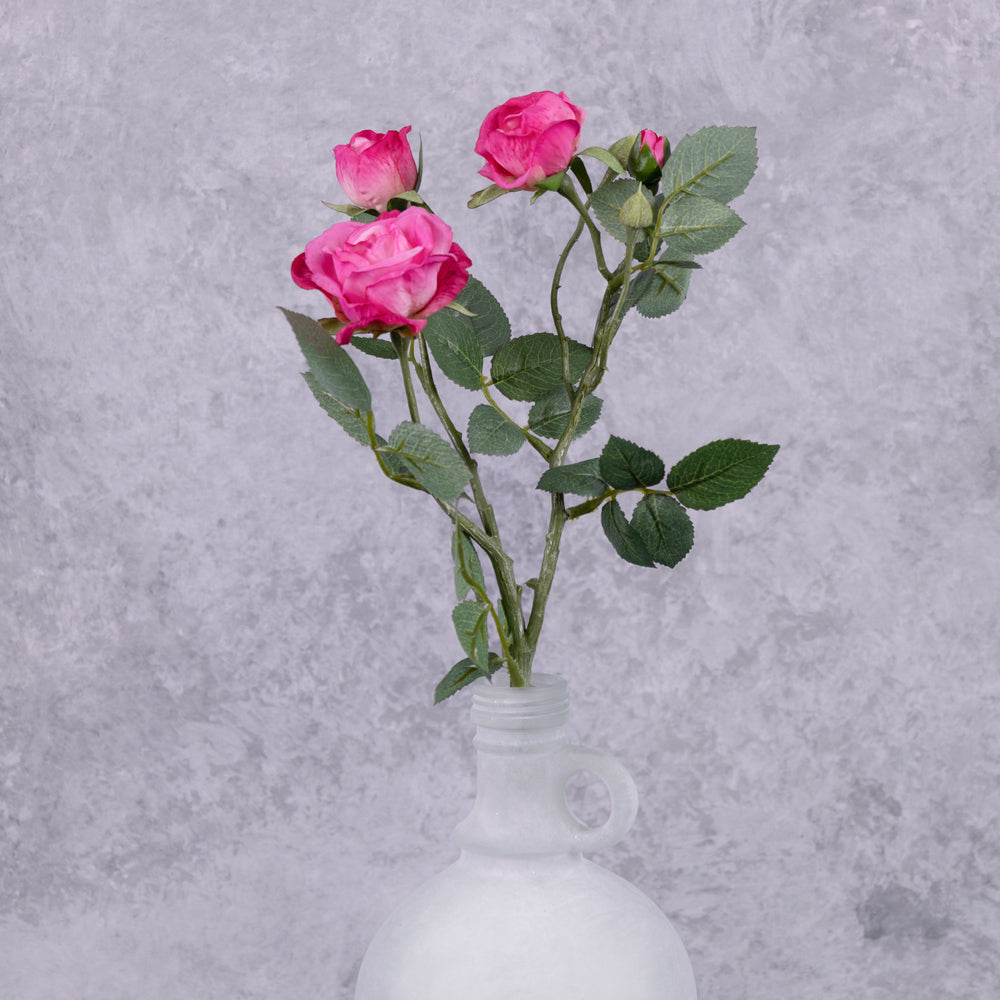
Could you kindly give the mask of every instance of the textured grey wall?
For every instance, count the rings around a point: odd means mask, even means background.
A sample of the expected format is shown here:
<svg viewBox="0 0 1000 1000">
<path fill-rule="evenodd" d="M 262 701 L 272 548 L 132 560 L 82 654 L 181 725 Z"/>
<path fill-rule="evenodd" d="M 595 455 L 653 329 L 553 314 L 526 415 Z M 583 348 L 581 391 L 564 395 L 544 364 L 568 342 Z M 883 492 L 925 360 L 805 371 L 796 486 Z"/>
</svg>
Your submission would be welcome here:
<svg viewBox="0 0 1000 1000">
<path fill-rule="evenodd" d="M 617 752 L 637 774 L 644 805 L 635 832 L 604 861 L 642 886 L 674 919 L 690 950 L 704 1000 L 965 1000 L 1000 996 L 1000 709 L 997 215 L 1000 13 L 994 0 L 838 4 L 823 0 L 689 0 L 658 5 L 591 0 L 452 5 L 89 0 L 38 0 L 6 14 L 0 33 L 4 155 L 0 295 L 0 996 L 14 1000 L 346 999 L 365 944 L 392 903 L 453 857 L 447 836 L 473 791 L 466 704 L 430 707 L 431 687 L 459 652 L 451 632 L 447 525 L 433 504 L 375 477 L 358 449 L 318 410 L 298 376 L 302 361 L 275 305 L 323 314 L 320 298 L 290 284 L 288 261 L 332 219 L 319 200 L 339 200 L 329 149 L 358 129 L 412 126 L 425 142 L 425 191 L 523 333 L 545 326 L 545 270 L 573 221 L 559 199 L 509 198 L 470 214 L 463 202 L 481 184 L 472 147 L 482 115 L 510 94 L 561 88 L 589 113 L 583 141 L 600 144 L 645 125 L 677 138 L 705 124 L 757 124 L 762 167 L 738 208 L 749 226 L 700 273 L 680 314 L 626 327 L 606 386 L 605 431 L 626 433 L 655 422 L 655 446 L 674 458 L 714 436 L 745 436 L 784 445 L 766 483 L 745 502 L 699 519 L 694 553 L 672 573 L 621 564 L 591 522 L 572 526 L 539 666 L 571 676 L 578 737 Z M 492 487 L 522 555 L 538 537 L 533 467 Z M 569 321 L 585 323 L 592 305 L 581 278 Z"/>
</svg>

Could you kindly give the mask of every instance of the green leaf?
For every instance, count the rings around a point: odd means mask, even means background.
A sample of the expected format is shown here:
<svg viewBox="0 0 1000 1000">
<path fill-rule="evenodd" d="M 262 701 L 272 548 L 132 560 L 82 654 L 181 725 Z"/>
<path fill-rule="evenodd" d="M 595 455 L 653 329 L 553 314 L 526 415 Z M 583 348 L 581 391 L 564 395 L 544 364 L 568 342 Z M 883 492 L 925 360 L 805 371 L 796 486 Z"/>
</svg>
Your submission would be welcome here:
<svg viewBox="0 0 1000 1000">
<path fill-rule="evenodd" d="M 672 567 L 676 566 L 692 548 L 694 537 L 694 527 L 683 507 L 673 498 L 659 494 L 649 494 L 638 501 L 632 517 L 631 525 L 641 537 L 650 555 L 655 562 Z"/>
<path fill-rule="evenodd" d="M 491 677 L 503 665 L 503 661 L 497 654 L 490 652 L 488 664 L 485 670 L 467 658 L 457 663 L 436 686 L 434 704 L 440 703 L 480 677 Z"/>
<path fill-rule="evenodd" d="M 468 427 L 468 441 L 470 452 L 499 456 L 515 454 L 525 442 L 524 433 L 488 404 L 480 404 L 475 407 L 470 415 Z"/>
<path fill-rule="evenodd" d="M 282 309 L 284 315 L 292 329 L 318 385 L 326 392 L 346 405 L 361 411 L 371 411 L 371 396 L 365 380 L 346 350 L 342 347 L 314 320 L 307 316 Z"/>
<path fill-rule="evenodd" d="M 511 328 L 509 320 L 500 303 L 486 287 L 477 279 L 470 276 L 465 288 L 454 300 L 474 314 L 468 321 L 479 340 L 481 351 L 484 357 L 490 357 L 511 338 Z"/>
<path fill-rule="evenodd" d="M 668 487 L 686 507 L 702 510 L 713 509 L 743 497 L 762 479 L 779 449 L 779 445 L 766 445 L 738 439 L 725 439 L 713 442 L 697 449 L 679 461 L 670 471 L 667 478 Z"/>
<path fill-rule="evenodd" d="M 607 490 L 607 485 L 600 476 L 598 457 L 577 462 L 550 468 L 540 478 L 535 488 L 549 492 L 566 493 L 588 497 L 601 497 Z"/>
<path fill-rule="evenodd" d="M 619 216 L 624 204 L 644 186 L 639 181 L 631 179 L 620 179 L 596 188 L 591 198 L 591 205 L 596 216 L 603 226 L 612 237 L 624 243 L 626 239 L 626 227 Z"/>
<path fill-rule="evenodd" d="M 693 254 L 708 253 L 721 247 L 745 225 L 744 221 L 730 208 L 709 198 L 690 196 L 685 196 L 676 199 L 667 206 L 660 218 L 658 234 L 670 243 L 671 247 Z"/>
<path fill-rule="evenodd" d="M 678 143 L 666 164 L 662 179 L 662 190 L 670 199 L 681 193 L 706 197 L 723 204 L 727 203 L 744 191 L 755 173 L 757 162 L 755 129 L 751 127 L 734 127 L 710 126 L 684 138 Z"/>
<path fill-rule="evenodd" d="M 368 355 L 381 358 L 397 360 L 398 356 L 390 340 L 386 339 L 377 339 L 373 336 L 367 336 L 359 334 L 353 334 L 350 346 Z"/>
<path fill-rule="evenodd" d="M 303 377 L 317 401 L 327 414 L 337 421 L 346 432 L 355 440 L 364 445 L 370 445 L 366 421 L 357 409 L 348 406 L 322 389 L 314 375 L 310 372 L 304 372 Z"/>
<path fill-rule="evenodd" d="M 487 624 L 489 613 L 488 605 L 472 600 L 460 603 L 453 609 L 452 616 L 457 636 L 464 650 L 474 663 L 485 670 L 488 663 L 488 643 Z"/>
<path fill-rule="evenodd" d="M 634 146 L 639 134 L 634 132 L 634 134 L 624 137 L 616 141 L 609 146 L 609 152 L 618 160 L 622 163 L 626 163 L 630 153 Z"/>
<path fill-rule="evenodd" d="M 668 263 L 657 263 L 654 268 L 640 273 L 630 284 L 628 303 L 636 306 L 640 314 L 648 318 L 660 318 L 677 310 L 682 305 L 688 291 L 691 279 L 691 269 L 682 261 Z"/>
<path fill-rule="evenodd" d="M 562 356 L 559 337 L 553 333 L 541 332 L 512 339 L 495 353 L 491 366 L 491 376 L 494 386 L 509 399 L 535 401 L 562 384 Z M 575 382 L 583 373 L 591 357 L 591 348 L 568 339 L 570 379 Z"/>
<path fill-rule="evenodd" d="M 578 155 L 585 155 L 597 159 L 618 174 L 624 173 L 626 168 L 621 160 L 612 152 L 604 148 L 592 146 L 580 151 Z"/>
<path fill-rule="evenodd" d="M 485 591 L 486 583 L 479 555 L 472 541 L 460 528 L 457 527 L 452 536 L 452 550 L 456 596 L 460 600 L 466 596 L 475 584 L 480 590 Z"/>
<path fill-rule="evenodd" d="M 632 527 L 616 499 L 612 499 L 603 505 L 601 513 L 601 523 L 606 536 L 620 557 L 629 562 L 640 566 L 653 567 L 654 562 L 642 538 L 636 529 Z"/>
<path fill-rule="evenodd" d="M 467 204 L 467 208 L 474 209 L 480 207 L 506 194 L 512 193 L 512 189 L 505 189 L 496 184 L 492 184 L 487 187 L 476 192 L 472 195 Z"/>
<path fill-rule="evenodd" d="M 479 340 L 469 324 L 463 317 L 450 310 L 442 309 L 429 317 L 422 333 L 436 362 L 445 376 L 467 390 L 480 390 L 483 356 Z"/>
<path fill-rule="evenodd" d="M 413 475 L 410 468 L 399 455 L 391 451 L 386 451 L 388 443 L 381 435 L 375 435 L 377 449 L 380 453 L 386 467 L 392 475 L 399 477 L 405 477 L 407 481 L 419 485 Z"/>
<path fill-rule="evenodd" d="M 662 480 L 665 470 L 663 461 L 652 452 L 617 436 L 611 436 L 601 454 L 599 461 L 599 473 L 602 479 L 615 489 L 630 489 L 654 486 Z"/>
<path fill-rule="evenodd" d="M 387 443 L 379 451 L 400 457 L 423 488 L 437 499 L 446 502 L 452 502 L 459 496 L 471 477 L 471 473 L 460 456 L 438 434 L 421 424 L 404 421 L 394 429 Z"/>
<path fill-rule="evenodd" d="M 564 387 L 560 385 L 537 401 L 530 409 L 528 417 L 528 427 L 540 436 L 555 439 L 560 438 L 566 427 L 571 406 L 570 398 Z M 602 400 L 594 396 L 588 396 L 582 405 L 579 421 L 573 435 L 574 440 L 589 431 L 601 416 Z"/>
</svg>

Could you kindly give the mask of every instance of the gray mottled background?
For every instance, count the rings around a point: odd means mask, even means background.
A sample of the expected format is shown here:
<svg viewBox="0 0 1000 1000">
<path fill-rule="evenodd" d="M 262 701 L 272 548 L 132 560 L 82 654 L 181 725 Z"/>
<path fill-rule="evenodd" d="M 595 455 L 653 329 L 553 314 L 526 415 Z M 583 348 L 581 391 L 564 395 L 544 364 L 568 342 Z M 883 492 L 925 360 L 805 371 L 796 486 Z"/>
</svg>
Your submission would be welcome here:
<svg viewBox="0 0 1000 1000">
<path fill-rule="evenodd" d="M 603 431 L 632 435 L 672 459 L 718 435 L 782 443 L 772 474 L 747 501 L 697 519 L 696 549 L 673 573 L 620 563 L 593 518 L 571 526 L 539 666 L 571 676 L 578 738 L 615 751 L 637 775 L 644 806 L 633 834 L 604 858 L 671 914 L 690 950 L 704 1000 L 989 1000 L 1000 995 L 1000 710 L 997 212 L 1000 10 L 992 0 L 833 3 L 819 0 L 462 4 L 43 0 L 16 4 L 0 24 L 3 224 L 0 257 L 0 995 L 7 1000 L 292 1000 L 348 997 L 363 949 L 391 905 L 454 856 L 447 836 L 473 793 L 467 704 L 430 705 L 432 685 L 460 654 L 450 626 L 448 526 L 434 504 L 373 475 L 367 455 L 322 414 L 302 384 L 296 346 L 275 305 L 325 314 L 322 300 L 291 285 L 288 262 L 334 218 L 319 201 L 340 199 L 329 149 L 359 129 L 413 126 L 425 145 L 425 192 L 523 333 L 546 327 L 546 273 L 574 220 L 559 198 L 510 197 L 471 214 L 464 202 L 483 183 L 472 148 L 481 117 L 508 95 L 559 88 L 589 112 L 583 142 L 600 145 L 646 125 L 677 139 L 705 124 L 756 124 L 762 164 L 738 208 L 749 226 L 706 264 L 677 316 L 625 327 L 606 383 Z M 483 464 L 524 578 L 546 503 L 531 487 L 540 470 L 526 452 L 519 462 Z M 594 304 L 585 269 L 570 277 L 566 315 L 583 332 Z M 376 363 L 371 382 L 385 400 L 395 380 Z"/>
</svg>

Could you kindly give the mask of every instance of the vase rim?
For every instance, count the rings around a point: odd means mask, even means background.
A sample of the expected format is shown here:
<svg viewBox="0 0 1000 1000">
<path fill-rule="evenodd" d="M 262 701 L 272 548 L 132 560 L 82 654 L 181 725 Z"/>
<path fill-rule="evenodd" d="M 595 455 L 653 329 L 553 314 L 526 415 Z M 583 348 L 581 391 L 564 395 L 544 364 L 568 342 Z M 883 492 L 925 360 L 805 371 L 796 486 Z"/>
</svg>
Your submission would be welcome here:
<svg viewBox="0 0 1000 1000">
<path fill-rule="evenodd" d="M 510 730 L 539 729 L 562 725 L 566 722 L 569 712 L 568 685 L 564 678 L 554 675 L 537 673 L 532 675 L 531 685 L 524 687 L 510 687 L 508 678 L 496 676 L 492 679 L 482 678 L 472 684 L 472 721 L 479 727 Z"/>
</svg>

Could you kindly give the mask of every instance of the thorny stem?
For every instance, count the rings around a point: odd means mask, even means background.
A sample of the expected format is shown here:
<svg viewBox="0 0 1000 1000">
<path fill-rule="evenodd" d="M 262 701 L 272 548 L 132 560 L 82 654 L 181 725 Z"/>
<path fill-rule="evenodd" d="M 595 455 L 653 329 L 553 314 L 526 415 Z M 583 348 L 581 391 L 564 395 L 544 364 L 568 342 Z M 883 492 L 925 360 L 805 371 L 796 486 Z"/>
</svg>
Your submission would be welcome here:
<svg viewBox="0 0 1000 1000">
<path fill-rule="evenodd" d="M 409 413 L 412 422 L 420 424 L 420 419 L 409 366 L 408 353 L 408 348 L 401 334 L 394 330 L 390 335 L 393 346 L 396 351 L 400 364 Z"/>
<path fill-rule="evenodd" d="M 419 341 L 421 364 L 414 363 L 422 387 L 454 447 L 470 471 L 470 483 L 474 500 L 488 544 L 482 544 L 494 570 L 510 634 L 510 653 L 507 664 L 512 686 L 525 686 L 531 673 L 525 673 L 522 664 L 525 658 L 523 618 L 519 598 L 519 589 L 514 574 L 513 563 L 503 547 L 494 511 L 486 499 L 476 462 L 443 404 L 434 382 L 426 340 L 420 336 Z M 456 506 L 454 520 L 458 523 Z"/>
<path fill-rule="evenodd" d="M 557 192 L 568 200 L 578 212 L 591 237 L 598 269 L 605 281 L 611 281 L 612 273 L 607 266 L 603 253 L 600 231 L 580 197 L 573 183 L 567 174 L 563 179 Z"/>
<path fill-rule="evenodd" d="M 617 300 L 610 317 L 605 320 L 612 295 L 618 282 L 610 278 L 602 301 L 593 339 L 591 358 L 575 392 L 570 392 L 571 406 L 566 428 L 553 450 L 550 467 L 562 464 L 578 424 L 585 400 L 598 386 L 606 369 L 607 352 L 624 316 L 623 304 L 627 296 L 631 273 L 631 263 L 638 234 L 636 230 L 628 228 L 625 256 L 614 277 L 622 274 Z M 535 589 L 527 627 L 527 640 L 532 651 L 537 644 L 556 569 L 562 533 L 568 518 L 563 493 L 552 493 L 549 522 L 538 579 Z"/>
<path fill-rule="evenodd" d="M 562 464 L 580 421 L 584 401 L 597 389 L 605 372 L 609 348 L 621 324 L 633 269 L 632 261 L 639 231 L 628 228 L 624 260 L 611 272 L 603 255 L 600 232 L 568 176 L 558 190 L 581 215 L 557 262 L 550 290 L 551 311 L 562 354 L 562 379 L 571 403 L 565 429 L 554 447 L 550 447 L 514 421 L 494 402 L 486 379 L 482 380 L 482 392 L 490 405 L 523 433 L 527 441 L 553 468 Z M 478 599 L 489 609 L 500 637 L 512 687 L 530 684 L 531 667 L 555 573 L 565 523 L 597 508 L 611 493 L 567 509 L 563 493 L 552 493 L 549 523 L 529 617 L 525 625 L 513 563 L 502 544 L 494 511 L 487 501 L 476 462 L 445 407 L 434 381 L 427 344 L 423 337 L 416 338 L 420 356 L 419 362 L 400 334 L 394 331 L 391 338 L 399 358 L 411 421 L 420 422 L 410 365 L 415 369 L 422 388 L 452 444 L 470 472 L 469 483 L 480 524 L 460 511 L 457 503 L 437 502 L 453 523 L 484 551 L 495 572 L 508 637 L 504 636 L 500 613 L 460 559 L 460 570 Z M 575 389 L 569 366 L 569 342 L 557 300 L 566 261 L 586 228 L 590 234 L 598 270 L 607 283 L 593 331 L 591 357 Z M 392 472 L 382 458 L 370 414 L 367 433 L 382 471 L 393 480 L 417 489 L 424 489 L 415 480 Z"/>
</svg>

